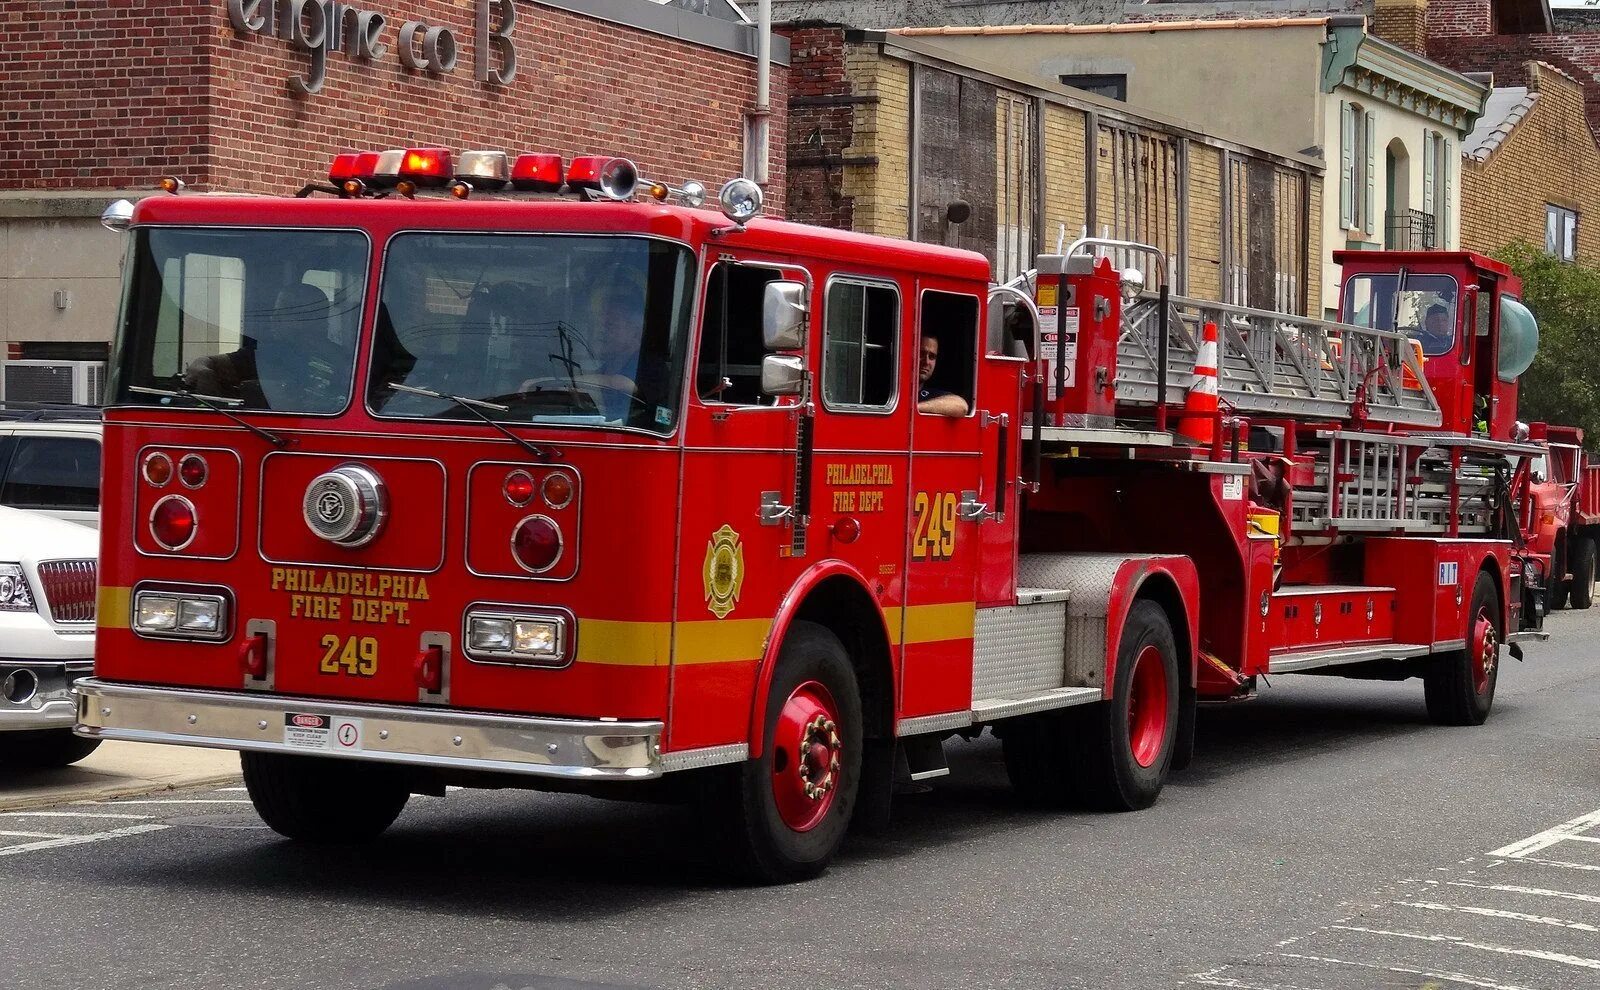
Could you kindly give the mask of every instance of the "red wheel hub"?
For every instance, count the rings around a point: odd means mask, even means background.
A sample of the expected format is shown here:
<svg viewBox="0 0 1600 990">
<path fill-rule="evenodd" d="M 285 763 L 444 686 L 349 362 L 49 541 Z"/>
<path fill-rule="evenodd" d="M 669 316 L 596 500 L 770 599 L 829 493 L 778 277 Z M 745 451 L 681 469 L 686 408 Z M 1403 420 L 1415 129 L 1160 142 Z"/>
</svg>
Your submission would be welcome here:
<svg viewBox="0 0 1600 990">
<path fill-rule="evenodd" d="M 1129 743 L 1134 760 L 1142 767 L 1151 767 L 1160 755 L 1166 736 L 1170 715 L 1168 708 L 1167 674 L 1160 650 L 1154 645 L 1146 645 L 1135 660 L 1128 703 L 1128 724 Z"/>
<path fill-rule="evenodd" d="M 1481 696 L 1489 690 L 1497 668 L 1499 640 L 1498 633 L 1488 607 L 1479 610 L 1473 621 L 1471 644 L 1475 693 Z"/>
<path fill-rule="evenodd" d="M 793 689 L 780 711 L 773 741 L 772 784 L 776 807 L 785 824 L 796 832 L 807 831 L 819 824 L 830 809 L 838 789 L 843 746 L 838 723 L 838 711 L 830 692 L 820 682 L 808 681 Z"/>
</svg>

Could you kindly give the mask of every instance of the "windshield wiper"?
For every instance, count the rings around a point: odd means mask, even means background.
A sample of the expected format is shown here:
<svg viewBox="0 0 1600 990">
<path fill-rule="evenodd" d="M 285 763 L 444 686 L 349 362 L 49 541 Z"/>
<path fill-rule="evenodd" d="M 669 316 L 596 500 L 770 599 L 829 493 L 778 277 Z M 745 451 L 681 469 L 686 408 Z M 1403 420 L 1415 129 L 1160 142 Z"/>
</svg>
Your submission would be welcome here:
<svg viewBox="0 0 1600 990">
<path fill-rule="evenodd" d="M 387 387 L 397 391 L 421 395 L 452 402 L 468 411 L 485 423 L 493 427 L 532 456 L 541 461 L 548 461 L 558 456 L 554 450 L 548 451 L 516 435 L 502 424 L 481 412 L 480 407 L 499 412 L 509 412 L 509 406 L 449 394 L 434 390 L 390 382 Z"/>
<path fill-rule="evenodd" d="M 181 398 L 190 399 L 211 410 L 219 413 L 280 449 L 286 448 L 290 444 L 287 439 L 247 422 L 224 407 L 221 403 L 243 404 L 240 400 L 211 396 L 207 396 L 180 389 L 164 389 L 133 385 L 127 387 L 132 392 L 172 398 Z"/>
</svg>

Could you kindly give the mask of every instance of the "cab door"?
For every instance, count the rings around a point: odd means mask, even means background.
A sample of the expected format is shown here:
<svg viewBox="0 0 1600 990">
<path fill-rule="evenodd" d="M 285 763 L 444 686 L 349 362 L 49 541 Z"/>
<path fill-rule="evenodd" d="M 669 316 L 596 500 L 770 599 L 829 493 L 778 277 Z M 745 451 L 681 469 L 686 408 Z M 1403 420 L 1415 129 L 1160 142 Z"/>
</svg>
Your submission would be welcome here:
<svg viewBox="0 0 1600 990">
<path fill-rule="evenodd" d="M 901 719 L 969 710 L 971 705 L 973 638 L 979 568 L 983 555 L 983 528 L 994 515 L 993 487 L 986 484 L 984 397 L 980 393 L 978 321 L 982 302 L 968 285 L 925 277 L 917 282 L 918 293 L 905 331 L 915 359 L 904 368 L 911 422 L 906 605 L 902 620 Z M 916 398 L 925 390 L 930 394 L 949 393 L 967 400 L 964 416 L 922 411 Z M 936 357 L 928 377 L 923 381 L 923 355 L 927 340 L 935 342 Z M 997 469 L 990 461 L 987 478 L 997 477 Z"/>
</svg>

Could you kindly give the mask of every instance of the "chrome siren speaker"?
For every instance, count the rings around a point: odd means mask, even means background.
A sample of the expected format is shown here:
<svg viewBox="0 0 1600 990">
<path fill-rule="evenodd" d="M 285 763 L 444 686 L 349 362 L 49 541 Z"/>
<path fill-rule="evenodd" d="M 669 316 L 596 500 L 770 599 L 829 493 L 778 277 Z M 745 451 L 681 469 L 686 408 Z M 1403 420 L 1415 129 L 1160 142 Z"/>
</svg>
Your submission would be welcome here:
<svg viewBox="0 0 1600 990">
<path fill-rule="evenodd" d="M 622 158 L 612 158 L 605 162 L 600 169 L 598 180 L 601 192 L 612 200 L 625 201 L 630 200 L 634 197 L 639 180 L 637 169 L 632 161 Z"/>
<path fill-rule="evenodd" d="M 379 476 L 369 468 L 358 464 L 345 464 L 326 472 L 312 480 L 305 492 L 302 508 L 304 520 L 313 533 L 330 542 L 347 547 L 359 547 L 369 543 L 378 536 L 388 515 L 387 489 Z"/>
</svg>

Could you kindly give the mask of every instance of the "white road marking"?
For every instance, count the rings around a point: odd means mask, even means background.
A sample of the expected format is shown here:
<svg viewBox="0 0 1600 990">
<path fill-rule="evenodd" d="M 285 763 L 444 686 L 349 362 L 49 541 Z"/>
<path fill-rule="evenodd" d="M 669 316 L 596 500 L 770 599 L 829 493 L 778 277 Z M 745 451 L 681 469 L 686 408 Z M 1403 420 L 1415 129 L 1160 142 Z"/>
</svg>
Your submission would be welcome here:
<svg viewBox="0 0 1600 990">
<path fill-rule="evenodd" d="M 1540 851 L 1567 839 L 1577 837 L 1581 833 L 1600 824 L 1600 809 L 1500 848 L 1487 854 L 1488 856 L 1518 859 Z"/>
<path fill-rule="evenodd" d="M 1450 885 L 1470 888 L 1566 899 L 1589 903 L 1600 904 L 1600 896 L 1588 894 L 1509 884 L 1481 884 L 1465 881 L 1447 881 Z"/>
<path fill-rule="evenodd" d="M 163 805 L 196 804 L 249 805 L 251 801 L 240 799 L 153 799 L 147 800 L 141 799 L 139 800 L 119 800 L 112 803 L 116 806 L 131 805 Z"/>
<path fill-rule="evenodd" d="M 248 788 L 241 786 L 237 787 L 228 787 L 215 789 L 219 793 L 236 792 L 246 792 Z"/>
<path fill-rule="evenodd" d="M 141 814 L 129 814 L 86 812 L 48 811 L 14 811 L 10 812 L 0 812 L 0 816 L 7 817 L 40 817 L 139 820 L 145 820 L 154 816 Z"/>
<path fill-rule="evenodd" d="M 23 831 L 18 831 L 0 830 L 0 837 L 26 838 L 45 839 L 66 837 L 59 833 L 50 833 Z"/>
<path fill-rule="evenodd" d="M 1580 931 L 1600 933 L 1600 927 L 1585 923 L 1549 917 L 1495 909 L 1462 905 L 1452 905 L 1434 902 L 1394 901 L 1398 905 L 1434 911 L 1462 913 L 1567 928 Z"/>
<path fill-rule="evenodd" d="M 105 832 L 78 836 L 69 836 L 29 843 L 0 847 L 0 856 L 5 856 L 75 845 L 92 843 L 117 838 L 168 829 L 168 825 L 151 823 L 150 824 L 132 825 Z"/>
<path fill-rule="evenodd" d="M 1328 957 L 1289 953 L 1276 953 L 1285 957 L 1369 969 L 1421 976 L 1434 980 L 1442 980 L 1492 990 L 1528 990 L 1528 988 L 1496 982 L 1484 977 L 1459 973 L 1418 969 L 1402 966 L 1391 966 L 1352 961 Z"/>
<path fill-rule="evenodd" d="M 1227 988 L 1231 990 L 1318 990 L 1318 988 L 1309 988 L 1295 985 L 1283 984 L 1264 985 L 1253 983 L 1247 983 L 1234 978 L 1210 974 L 1201 974 L 1189 977 L 1189 981 L 1207 986 Z"/>
<path fill-rule="evenodd" d="M 1543 960 L 1586 969 L 1600 970 L 1600 960 L 1543 950 L 1523 948 L 1471 941 L 1459 936 L 1426 933 L 1404 932 L 1345 925 L 1331 925 L 1335 929 L 1438 943 L 1443 943 L 1503 954 Z"/>
<path fill-rule="evenodd" d="M 1548 859 L 1530 856 L 1523 856 L 1509 859 L 1505 862 L 1520 863 L 1531 863 L 1592 872 L 1600 872 L 1600 865 Z"/>
</svg>

